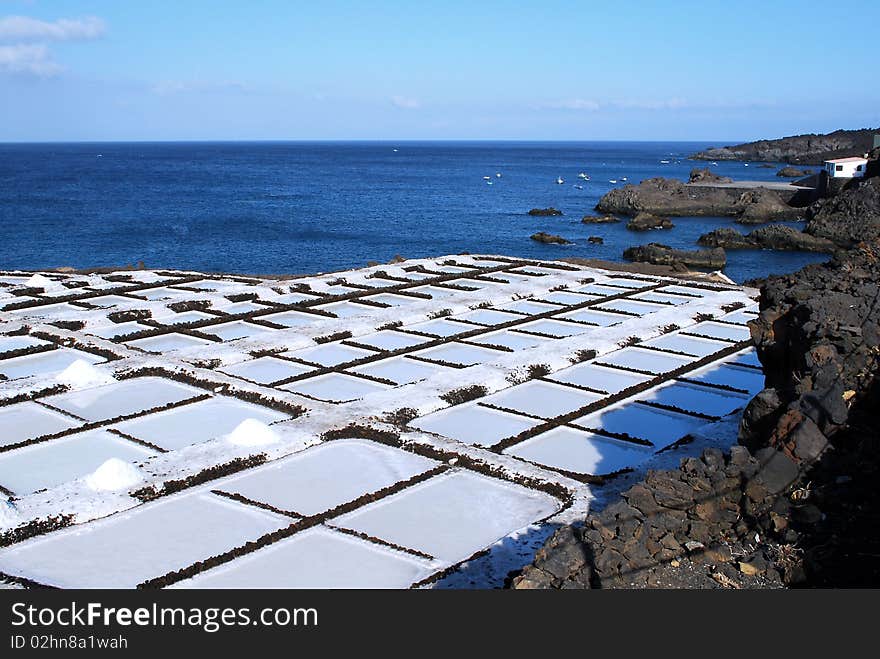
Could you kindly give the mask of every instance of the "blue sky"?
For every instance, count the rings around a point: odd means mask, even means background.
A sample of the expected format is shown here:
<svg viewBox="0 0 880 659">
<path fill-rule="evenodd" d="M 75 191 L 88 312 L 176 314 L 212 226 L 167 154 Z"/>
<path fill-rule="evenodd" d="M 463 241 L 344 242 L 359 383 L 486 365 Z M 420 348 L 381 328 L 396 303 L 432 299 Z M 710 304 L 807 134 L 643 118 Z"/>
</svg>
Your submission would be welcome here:
<svg viewBox="0 0 880 659">
<path fill-rule="evenodd" d="M 725 141 L 880 125 L 880 86 L 873 77 L 872 31 L 880 22 L 880 2 L 853 0 L 841 11 L 811 0 L 760 1 L 498 2 L 306 2 L 274 0 L 224 1 L 0 0 L 0 141 L 239 139 L 683 139 Z"/>
</svg>

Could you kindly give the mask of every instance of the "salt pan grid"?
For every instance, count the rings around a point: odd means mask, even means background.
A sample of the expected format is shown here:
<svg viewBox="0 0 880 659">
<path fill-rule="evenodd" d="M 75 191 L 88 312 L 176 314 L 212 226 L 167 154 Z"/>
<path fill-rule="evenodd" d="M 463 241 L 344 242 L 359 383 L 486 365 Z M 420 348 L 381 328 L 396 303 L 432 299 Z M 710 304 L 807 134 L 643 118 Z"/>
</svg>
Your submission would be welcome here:
<svg viewBox="0 0 880 659">
<path fill-rule="evenodd" d="M 641 316 L 650 313 L 658 311 L 663 308 L 660 304 L 644 301 L 632 299 L 619 299 L 608 302 L 604 302 L 596 306 L 596 309 L 622 312 Z"/>
<path fill-rule="evenodd" d="M 0 482 L 7 489 L 18 495 L 24 495 L 55 486 L 91 474 L 107 460 L 113 458 L 127 462 L 135 462 L 156 455 L 155 451 L 101 429 L 97 429 L 73 434 L 24 447 L 19 450 L 0 453 Z"/>
<path fill-rule="evenodd" d="M 705 357 L 724 349 L 727 345 L 725 342 L 687 335 L 679 332 L 673 332 L 657 338 L 642 342 L 643 346 L 653 347 L 672 352 L 677 352 L 692 356 Z"/>
<path fill-rule="evenodd" d="M 89 304 L 102 308 L 127 307 L 138 303 L 140 301 L 137 298 L 127 297 L 120 295 L 103 295 L 100 297 L 95 297 L 89 298 Z"/>
<path fill-rule="evenodd" d="M 651 291 L 652 292 L 639 293 L 632 296 L 632 300 L 638 300 L 642 301 L 676 305 L 685 304 L 689 302 L 692 298 L 687 296 L 677 295 L 667 293 Z"/>
<path fill-rule="evenodd" d="M 0 336 L 0 353 L 9 352 L 44 345 L 51 345 L 48 342 L 28 336 Z"/>
<path fill-rule="evenodd" d="M 459 365 L 466 366 L 493 361 L 505 353 L 485 347 L 452 342 L 413 353 L 416 357 Z"/>
<path fill-rule="evenodd" d="M 350 368 L 352 372 L 358 373 L 390 381 L 399 385 L 417 382 L 439 374 L 450 374 L 450 368 L 441 365 L 409 358 L 405 356 L 399 356 L 379 361 L 373 361 L 367 364 Z"/>
<path fill-rule="evenodd" d="M 516 312 L 531 315 L 552 312 L 559 309 L 559 307 L 541 302 L 528 300 L 517 300 L 517 301 L 497 306 L 497 310 Z"/>
<path fill-rule="evenodd" d="M 437 569 L 432 561 L 372 542 L 326 527 L 315 527 L 268 546 L 232 562 L 207 571 L 172 586 L 184 589 L 224 588 L 237 589 L 255 588 L 272 589 L 296 588 L 339 589 L 379 589 L 404 588 L 427 577 Z"/>
<path fill-rule="evenodd" d="M 139 348 L 148 352 L 157 353 L 169 352 L 207 345 L 211 343 L 209 340 L 185 334 L 173 333 L 128 341 L 128 344 Z"/>
<path fill-rule="evenodd" d="M 462 405 L 439 411 L 416 420 L 411 425 L 417 429 L 441 435 L 470 444 L 485 446 L 492 446 L 509 437 L 515 436 L 533 427 L 539 425 L 539 421 L 520 415 L 475 404 Z"/>
<path fill-rule="evenodd" d="M 301 327 L 310 325 L 322 319 L 321 317 L 314 314 L 310 314 L 293 311 L 284 311 L 279 313 L 262 316 L 262 320 L 268 321 L 289 328 Z"/>
<path fill-rule="evenodd" d="M 381 330 L 379 332 L 362 337 L 358 337 L 357 342 L 359 345 L 363 345 L 375 348 L 379 350 L 385 350 L 390 351 L 420 345 L 430 340 L 428 338 L 400 332 L 392 330 Z"/>
<path fill-rule="evenodd" d="M 591 329 L 587 326 L 550 318 L 545 318 L 520 325 L 517 329 L 523 332 L 528 332 L 546 335 L 555 338 L 564 338 L 586 333 Z"/>
<path fill-rule="evenodd" d="M 286 414 L 226 397 L 216 397 L 114 424 L 114 429 L 169 451 L 223 436 L 229 434 L 243 421 L 253 419 L 268 424 L 287 419 Z"/>
<path fill-rule="evenodd" d="M 549 495 L 467 471 L 457 471 L 435 477 L 353 512 L 331 520 L 335 525 L 354 530 L 420 551 L 449 563 L 463 560 L 490 544 L 521 528 L 556 512 L 560 504 Z"/>
<path fill-rule="evenodd" d="M 551 382 L 533 380 L 528 382 L 509 388 L 485 398 L 480 402 L 538 417 L 551 418 L 563 415 L 586 406 L 600 399 L 603 395 Z"/>
<path fill-rule="evenodd" d="M 86 334 L 102 338 L 111 339 L 143 331 L 150 327 L 134 321 L 129 322 L 107 325 L 100 327 L 88 328 L 84 330 Z"/>
<path fill-rule="evenodd" d="M 749 348 L 749 349 L 736 353 L 729 358 L 728 363 L 740 365 L 750 366 L 758 369 L 762 368 L 757 352 L 754 348 Z"/>
<path fill-rule="evenodd" d="M 613 394 L 651 380 L 650 376 L 626 371 L 593 363 L 585 363 L 565 369 L 551 375 L 550 379 L 587 388 L 591 390 Z"/>
<path fill-rule="evenodd" d="M 69 275 L 48 272 L 45 291 L 12 296 L 33 274 L 0 273 L 0 309 L 0 340 L 0 488 L 13 495 L 10 529 L 61 514 L 72 514 L 76 528 L 55 530 L 0 550 L 0 575 L 56 586 L 291 587 L 405 587 L 439 578 L 447 569 L 500 541 L 527 543 L 532 531 L 588 502 L 601 477 L 640 467 L 725 414 L 736 413 L 764 383 L 746 325 L 757 313 L 748 291 L 715 282 L 621 275 L 593 268 L 492 257 L 456 256 L 369 268 L 338 275 L 281 280 L 145 271 L 73 276 L 88 285 L 63 287 Z M 104 491 L 93 486 L 110 457 L 137 470 L 134 484 Z M 202 474 L 178 495 L 165 486 Z"/>
<path fill-rule="evenodd" d="M 32 580 L 54 586 L 73 588 L 132 588 L 149 579 L 160 576 L 166 572 L 206 558 L 287 526 L 291 519 L 254 507 L 245 505 L 208 493 L 192 493 L 149 504 L 96 521 L 81 528 L 66 530 L 11 547 L 0 554 L 0 572 L 25 575 Z"/>
<path fill-rule="evenodd" d="M 345 402 L 357 400 L 372 393 L 383 392 L 390 388 L 387 384 L 373 380 L 357 377 L 340 372 L 333 372 L 304 379 L 289 384 L 279 385 L 282 389 L 324 401 L 331 402 Z"/>
<path fill-rule="evenodd" d="M 69 392 L 41 399 L 43 403 L 88 421 L 98 421 L 126 416 L 190 399 L 200 396 L 203 392 L 195 388 L 167 379 L 151 377 L 132 379 L 106 385 Z"/>
<path fill-rule="evenodd" d="M 335 342 L 321 345 L 306 349 L 288 353 L 289 357 L 322 366 L 335 366 L 344 363 L 355 361 L 375 354 L 370 351 Z"/>
<path fill-rule="evenodd" d="M 0 407 L 0 447 L 15 444 L 46 435 L 51 435 L 76 426 L 79 422 L 64 414 L 33 402 L 27 401 L 4 407 Z"/>
<path fill-rule="evenodd" d="M 573 420 L 578 426 L 591 430 L 629 437 L 651 443 L 658 448 L 663 448 L 685 437 L 706 422 L 702 419 L 686 414 L 651 407 L 635 402 L 607 407 L 602 411 L 589 414 Z"/>
<path fill-rule="evenodd" d="M 97 363 L 104 361 L 101 357 L 75 349 L 64 348 L 30 355 L 24 355 L 0 361 L 0 374 L 10 381 L 19 378 L 38 376 L 49 376 L 62 371 L 77 361 L 85 361 L 91 363 Z"/>
<path fill-rule="evenodd" d="M 222 367 L 222 372 L 261 384 L 267 385 L 276 382 L 299 376 L 305 373 L 315 370 L 315 367 L 302 364 L 285 359 L 281 359 L 270 356 L 266 356 Z"/>
<path fill-rule="evenodd" d="M 490 309 L 478 309 L 464 314 L 458 315 L 455 319 L 483 325 L 493 325 L 515 321 L 521 316 L 517 314 Z"/>
<path fill-rule="evenodd" d="M 697 335 L 733 341 L 743 341 L 750 339 L 750 332 L 748 328 L 740 325 L 710 321 L 700 323 L 688 328 L 686 332 Z"/>
<path fill-rule="evenodd" d="M 541 297 L 543 301 L 566 305 L 576 305 L 601 297 L 593 295 L 563 291 L 555 291 Z"/>
<path fill-rule="evenodd" d="M 621 315 L 598 310 L 595 308 L 583 308 L 576 310 L 567 312 L 559 315 L 558 318 L 607 327 L 618 325 L 627 319 Z"/>
<path fill-rule="evenodd" d="M 411 453 L 365 440 L 345 439 L 321 445 L 247 472 L 243 475 L 222 480 L 213 486 L 216 490 L 239 495 L 251 500 L 299 515 L 316 515 L 425 472 L 438 466 L 438 462 Z"/>
<path fill-rule="evenodd" d="M 504 452 L 538 464 L 579 474 L 598 475 L 608 475 L 639 464 L 649 459 L 653 454 L 652 448 L 610 438 L 568 427 L 561 426 L 515 445 Z"/>
<path fill-rule="evenodd" d="M 627 347 L 601 359 L 600 363 L 611 366 L 654 374 L 659 374 L 677 369 L 695 360 L 693 357 L 649 350 L 639 347 Z"/>
<path fill-rule="evenodd" d="M 241 321 L 233 321 L 233 322 L 212 326 L 209 331 L 213 336 L 217 336 L 224 341 L 231 341 L 243 338 L 251 338 L 256 337 L 262 334 L 275 331 L 271 328 Z"/>
<path fill-rule="evenodd" d="M 519 350 L 538 346 L 554 340 L 559 337 L 543 337 L 515 330 L 500 330 L 500 331 L 488 333 L 472 338 L 470 342 L 495 346 L 502 346 L 514 350 Z"/>
<path fill-rule="evenodd" d="M 439 337 L 449 337 L 464 333 L 474 331 L 476 328 L 472 325 L 465 323 L 447 319 L 434 319 L 429 321 L 403 327 L 408 331 Z"/>
</svg>

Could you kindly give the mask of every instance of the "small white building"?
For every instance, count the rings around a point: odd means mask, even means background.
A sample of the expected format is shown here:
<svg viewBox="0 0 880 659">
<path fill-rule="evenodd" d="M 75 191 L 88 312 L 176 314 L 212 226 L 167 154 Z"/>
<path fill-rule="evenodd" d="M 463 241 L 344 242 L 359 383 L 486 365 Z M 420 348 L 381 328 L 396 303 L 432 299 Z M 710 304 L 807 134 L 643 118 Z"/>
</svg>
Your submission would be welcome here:
<svg viewBox="0 0 880 659">
<path fill-rule="evenodd" d="M 867 159 L 862 157 L 850 157 L 824 161 L 824 167 L 829 177 L 836 178 L 859 178 L 864 177 L 867 164 Z"/>
</svg>

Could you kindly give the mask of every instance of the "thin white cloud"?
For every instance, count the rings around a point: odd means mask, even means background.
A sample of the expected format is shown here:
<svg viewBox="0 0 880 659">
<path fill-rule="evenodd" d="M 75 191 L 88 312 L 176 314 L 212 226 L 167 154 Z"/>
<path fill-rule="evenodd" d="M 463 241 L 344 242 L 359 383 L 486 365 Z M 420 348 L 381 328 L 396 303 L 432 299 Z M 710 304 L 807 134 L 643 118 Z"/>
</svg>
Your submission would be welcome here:
<svg viewBox="0 0 880 659">
<path fill-rule="evenodd" d="M 663 110 L 672 110 L 688 108 L 693 106 L 688 101 L 682 98 L 669 98 L 671 99 L 621 101 L 614 104 L 614 106 L 623 109 Z"/>
<path fill-rule="evenodd" d="M 53 60 L 48 48 L 41 44 L 14 44 L 16 45 L 0 46 L 0 72 L 20 74 L 28 74 L 43 77 L 49 77 L 59 73 L 64 69 L 58 63 Z"/>
<path fill-rule="evenodd" d="M 220 82 L 169 80 L 158 82 L 151 87 L 151 91 L 155 94 L 161 96 L 190 93 L 211 92 L 236 91 L 242 92 L 248 91 L 248 87 L 243 83 L 236 81 L 218 81 Z"/>
<path fill-rule="evenodd" d="M 96 39 L 104 35 L 106 31 L 106 26 L 103 20 L 94 16 L 70 19 L 60 19 L 53 21 L 45 21 L 25 16 L 13 16 L 0 17 L 0 41 L 31 42 L 89 40 Z"/>
<path fill-rule="evenodd" d="M 645 111 L 711 110 L 736 109 L 768 107 L 774 103 L 757 100 L 753 101 L 738 99 L 734 101 L 723 99 L 708 99 L 695 102 L 678 96 L 664 99 L 625 99 L 587 100 L 578 98 L 558 100 L 534 105 L 532 109 L 543 110 L 555 110 L 589 112 L 638 110 Z"/>
<path fill-rule="evenodd" d="M 49 42 L 94 40 L 104 35 L 107 27 L 102 19 L 92 16 L 88 17 L 47 21 L 20 15 L 0 16 L 0 73 L 23 74 L 44 77 L 56 75 L 65 69 L 55 61 L 48 46 Z"/>
<path fill-rule="evenodd" d="M 681 109 L 689 106 L 686 100 L 677 98 L 656 100 L 601 100 L 574 98 L 548 102 L 540 105 L 539 109 L 597 112 L 604 110 L 624 110 L 628 109 L 659 110 Z"/>
<path fill-rule="evenodd" d="M 181 81 L 162 81 L 152 86 L 152 93 L 162 96 L 180 93 L 187 91 L 190 89 L 187 84 Z"/>
<path fill-rule="evenodd" d="M 585 111 L 597 111 L 602 108 L 602 104 L 594 100 L 576 98 L 566 100 L 551 102 L 540 107 L 547 109 Z"/>
<path fill-rule="evenodd" d="M 391 97 L 390 102 L 396 107 L 401 109 L 412 110 L 421 108 L 421 103 L 418 99 L 396 95 Z"/>
</svg>

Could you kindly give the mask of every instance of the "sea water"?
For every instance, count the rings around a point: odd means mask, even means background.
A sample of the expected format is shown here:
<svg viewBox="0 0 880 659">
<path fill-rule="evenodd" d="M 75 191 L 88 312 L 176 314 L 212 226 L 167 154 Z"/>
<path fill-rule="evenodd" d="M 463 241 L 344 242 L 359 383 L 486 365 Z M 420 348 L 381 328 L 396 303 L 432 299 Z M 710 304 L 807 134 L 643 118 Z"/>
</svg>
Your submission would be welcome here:
<svg viewBox="0 0 880 659">
<path fill-rule="evenodd" d="M 691 250 L 701 234 L 722 226 L 736 226 L 730 218 L 680 218 L 671 231 L 629 232 L 624 224 L 584 225 L 580 221 L 610 189 L 659 175 L 686 180 L 691 167 L 711 166 L 717 173 L 741 179 L 778 181 L 774 168 L 760 168 L 757 163 L 720 162 L 715 166 L 686 159 L 689 155 L 712 144 L 672 142 L 380 142 L 239 142 L 235 143 L 116 143 L 0 144 L 0 269 L 121 266 L 142 261 L 150 268 L 173 268 L 260 274 L 325 272 L 387 261 L 395 256 L 420 257 L 461 252 L 502 254 L 535 258 L 583 257 L 620 261 L 625 248 L 653 241 Z M 750 250 L 729 252 L 726 274 L 736 280 L 792 271 L 809 262 L 824 260 L 824 255 Z M 567 246 L 539 244 L 528 237 L 539 230 L 559 234 L 575 243 Z M 563 217 L 531 217 L 529 208 L 552 206 L 563 210 Z M 603 237 L 603 245 L 588 244 L 589 236 Z"/>
</svg>

